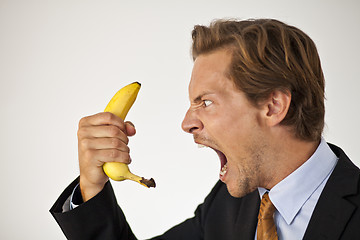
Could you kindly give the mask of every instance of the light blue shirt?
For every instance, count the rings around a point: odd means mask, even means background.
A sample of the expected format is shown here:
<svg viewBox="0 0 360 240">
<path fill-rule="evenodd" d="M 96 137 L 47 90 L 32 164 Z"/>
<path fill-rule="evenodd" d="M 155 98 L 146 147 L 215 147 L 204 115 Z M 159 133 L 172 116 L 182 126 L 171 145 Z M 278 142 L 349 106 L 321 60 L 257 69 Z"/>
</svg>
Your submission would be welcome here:
<svg viewBox="0 0 360 240">
<path fill-rule="evenodd" d="M 69 208 L 71 208 L 68 210 L 72 210 L 79 206 L 80 205 L 75 204 L 73 201 L 75 192 L 79 186 L 81 184 L 79 183 L 78 183 L 73 190 L 71 195 L 70 198 L 70 204 Z"/>
<path fill-rule="evenodd" d="M 276 185 L 269 191 L 269 197 L 276 208 L 274 218 L 277 229 L 278 237 L 279 240 L 299 240 L 303 238 L 305 232 L 317 202 L 324 187 L 338 160 L 337 156 L 332 151 L 324 139 L 322 138 L 318 147 L 314 154 L 304 163 L 297 169 Z M 258 188 L 260 199 L 267 190 L 263 188 Z"/>
</svg>

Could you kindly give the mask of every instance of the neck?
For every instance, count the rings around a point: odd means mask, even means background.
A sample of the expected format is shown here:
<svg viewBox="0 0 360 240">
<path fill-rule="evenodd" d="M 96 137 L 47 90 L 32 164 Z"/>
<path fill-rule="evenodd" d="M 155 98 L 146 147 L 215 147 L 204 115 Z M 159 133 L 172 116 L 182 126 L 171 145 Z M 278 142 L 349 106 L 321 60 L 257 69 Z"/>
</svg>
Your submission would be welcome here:
<svg viewBox="0 0 360 240">
<path fill-rule="evenodd" d="M 261 180 L 263 186 L 268 189 L 270 189 L 289 175 L 298 168 L 311 157 L 316 150 L 319 145 L 320 141 L 313 141 L 311 142 L 297 139 L 293 137 L 282 137 L 275 140 L 270 141 L 270 143 L 277 143 L 275 144 L 269 144 L 267 159 L 266 168 L 266 172 L 269 174 L 264 174 L 265 178 Z"/>
</svg>

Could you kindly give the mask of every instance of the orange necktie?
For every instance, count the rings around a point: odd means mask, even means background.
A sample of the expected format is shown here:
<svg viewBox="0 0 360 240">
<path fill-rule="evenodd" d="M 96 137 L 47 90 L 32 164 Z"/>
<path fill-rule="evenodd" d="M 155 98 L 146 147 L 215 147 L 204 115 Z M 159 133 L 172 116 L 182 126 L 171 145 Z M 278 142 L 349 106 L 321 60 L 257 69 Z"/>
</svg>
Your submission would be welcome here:
<svg viewBox="0 0 360 240">
<path fill-rule="evenodd" d="M 277 240 L 278 238 L 275 224 L 274 220 L 274 216 L 275 208 L 269 198 L 268 193 L 265 193 L 262 198 L 258 217 L 257 236 L 257 240 Z"/>
</svg>

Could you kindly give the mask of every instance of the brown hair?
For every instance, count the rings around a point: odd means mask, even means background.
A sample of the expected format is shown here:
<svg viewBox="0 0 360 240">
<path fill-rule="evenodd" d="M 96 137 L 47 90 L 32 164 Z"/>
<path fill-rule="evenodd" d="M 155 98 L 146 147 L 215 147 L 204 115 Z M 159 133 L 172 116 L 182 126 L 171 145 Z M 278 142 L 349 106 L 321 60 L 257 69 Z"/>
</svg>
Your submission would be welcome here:
<svg viewBox="0 0 360 240">
<path fill-rule="evenodd" d="M 192 51 L 194 61 L 198 55 L 205 54 L 218 49 L 229 49 L 232 54 L 232 61 L 229 67 L 229 71 L 231 78 L 239 89 L 244 92 L 249 100 L 256 106 L 269 97 L 274 90 L 278 90 L 291 93 L 291 103 L 287 114 L 281 124 L 293 127 L 296 137 L 305 140 L 314 141 L 320 139 L 324 125 L 324 78 L 319 58 L 315 44 L 303 31 L 274 19 L 238 20 L 218 20 L 211 23 L 209 27 L 196 25 L 192 33 L 193 44 Z"/>
</svg>

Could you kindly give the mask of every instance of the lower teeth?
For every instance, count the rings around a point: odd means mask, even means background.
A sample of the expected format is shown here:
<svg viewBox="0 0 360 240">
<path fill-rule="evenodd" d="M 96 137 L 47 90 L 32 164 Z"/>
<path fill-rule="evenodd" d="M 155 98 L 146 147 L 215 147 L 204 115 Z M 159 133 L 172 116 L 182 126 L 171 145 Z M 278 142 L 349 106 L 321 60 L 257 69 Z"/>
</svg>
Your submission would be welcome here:
<svg viewBox="0 0 360 240">
<path fill-rule="evenodd" d="M 220 175 L 223 176 L 226 174 L 227 170 L 227 164 L 225 164 L 222 168 L 220 172 Z"/>
</svg>

